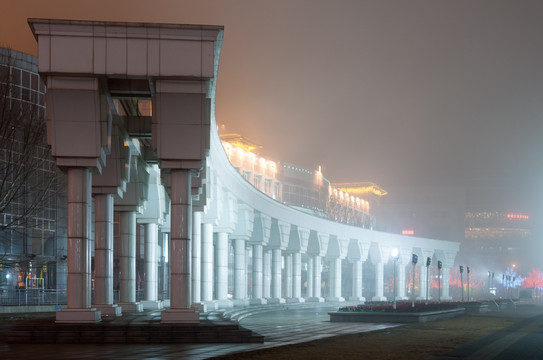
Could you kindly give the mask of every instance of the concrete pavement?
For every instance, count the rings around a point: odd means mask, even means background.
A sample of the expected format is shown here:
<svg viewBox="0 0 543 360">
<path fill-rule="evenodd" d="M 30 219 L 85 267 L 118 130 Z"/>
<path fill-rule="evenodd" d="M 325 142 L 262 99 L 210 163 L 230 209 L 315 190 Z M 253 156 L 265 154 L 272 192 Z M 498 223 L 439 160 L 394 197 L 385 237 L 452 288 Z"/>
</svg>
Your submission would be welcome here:
<svg viewBox="0 0 543 360">
<path fill-rule="evenodd" d="M 328 312 L 336 310 L 338 306 L 327 304 L 309 304 L 272 307 L 273 311 L 262 312 L 262 309 L 255 308 L 254 315 L 247 311 L 241 315 L 234 312 L 225 315 L 236 317 L 243 317 L 239 324 L 265 336 L 265 342 L 261 344 L 144 344 L 139 345 L 125 344 L 0 344 L 0 358 L 9 359 L 108 359 L 205 359 L 237 352 L 242 352 L 314 340 L 327 337 L 373 330 L 396 326 L 392 324 L 332 323 L 329 320 Z M 145 314 L 147 321 L 151 317 L 161 315 Z M 205 314 L 212 318 L 218 314 Z M 138 321 L 136 320 L 122 320 L 126 321 Z"/>
</svg>

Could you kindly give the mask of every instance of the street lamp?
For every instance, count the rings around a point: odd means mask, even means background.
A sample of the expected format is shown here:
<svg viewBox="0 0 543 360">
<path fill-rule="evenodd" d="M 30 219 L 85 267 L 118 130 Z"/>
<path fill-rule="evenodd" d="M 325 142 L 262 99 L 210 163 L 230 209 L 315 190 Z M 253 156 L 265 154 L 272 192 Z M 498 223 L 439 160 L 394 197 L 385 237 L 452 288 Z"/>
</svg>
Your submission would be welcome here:
<svg viewBox="0 0 543 360">
<path fill-rule="evenodd" d="M 426 262 L 427 273 L 426 290 L 426 304 L 428 304 L 429 285 L 429 267 L 431 264 L 431 258 L 429 257 L 427 257 Z"/>
<path fill-rule="evenodd" d="M 396 271 L 397 263 L 399 256 L 399 252 L 397 248 L 393 248 L 392 251 L 392 256 L 394 264 L 394 270 L 393 272 L 394 276 L 393 283 L 393 308 L 395 311 L 397 307 L 396 304 L 396 294 L 397 290 L 396 279 Z"/>
<path fill-rule="evenodd" d="M 463 276 L 464 268 L 461 264 L 459 267 L 461 278 L 461 298 L 462 302 L 464 302 L 464 298 L 463 283 Z"/>
<path fill-rule="evenodd" d="M 439 259 L 437 263 L 438 271 L 438 303 L 440 303 L 441 289 L 441 275 L 442 263 Z"/>
<path fill-rule="evenodd" d="M 468 265 L 467 267 L 467 300 L 469 303 L 470 299 L 470 292 L 469 279 L 470 269 Z"/>
<path fill-rule="evenodd" d="M 488 283 L 489 299 L 491 296 L 491 273 L 492 272 L 488 271 Z"/>
<path fill-rule="evenodd" d="M 412 306 L 414 309 L 415 305 L 415 268 L 418 261 L 418 257 L 416 254 L 412 254 L 413 273 L 412 276 Z"/>
</svg>

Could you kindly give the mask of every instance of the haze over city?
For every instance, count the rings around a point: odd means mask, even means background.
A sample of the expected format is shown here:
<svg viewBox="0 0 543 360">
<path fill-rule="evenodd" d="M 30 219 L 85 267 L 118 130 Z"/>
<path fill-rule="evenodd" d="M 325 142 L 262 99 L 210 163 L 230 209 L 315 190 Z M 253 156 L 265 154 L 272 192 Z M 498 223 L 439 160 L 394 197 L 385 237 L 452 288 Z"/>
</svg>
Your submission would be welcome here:
<svg viewBox="0 0 543 360">
<path fill-rule="evenodd" d="M 312 169 L 321 165 L 325 176 L 334 182 L 371 181 L 388 190 L 391 199 L 402 191 L 423 192 L 430 188 L 454 188 L 477 205 L 531 214 L 534 225 L 540 223 L 543 175 L 541 160 L 543 127 L 543 74 L 542 3 L 538 1 L 408 1 L 252 1 L 248 0 L 228 1 L 95 1 L 75 4 L 71 1 L 7 0 L 0 15 L 0 44 L 35 55 L 37 48 L 26 18 L 51 18 L 225 25 L 217 88 L 217 121 L 229 132 L 236 132 L 263 146 L 263 154 L 277 161 L 290 162 Z"/>
</svg>

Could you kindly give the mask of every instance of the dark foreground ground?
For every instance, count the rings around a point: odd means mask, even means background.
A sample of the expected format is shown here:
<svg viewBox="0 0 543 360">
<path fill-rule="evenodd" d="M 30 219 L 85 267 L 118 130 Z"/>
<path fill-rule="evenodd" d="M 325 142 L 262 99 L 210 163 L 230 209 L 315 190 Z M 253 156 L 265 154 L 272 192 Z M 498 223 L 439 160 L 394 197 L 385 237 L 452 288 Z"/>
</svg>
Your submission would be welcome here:
<svg viewBox="0 0 543 360">
<path fill-rule="evenodd" d="M 211 358 L 222 359 L 418 359 L 543 359 L 543 307 L 529 306 L 520 306 L 515 309 L 472 315 L 446 320 L 426 323 L 392 326 L 384 324 L 330 323 L 327 314 L 330 308 L 314 309 L 287 310 L 255 315 L 242 320 L 241 325 L 265 335 L 265 344 L 204 344 L 200 345 L 156 344 L 127 345 L 123 344 L 94 344 L 84 345 L 70 344 L 16 345 L 3 343 L 1 338 L 12 322 L 26 321 L 24 315 L 0 317 L 0 359 L 93 359 L 188 359 L 195 360 Z M 33 319 L 38 314 L 26 314 Z M 332 336 L 341 333 L 348 335 Z"/>
<path fill-rule="evenodd" d="M 381 330 L 333 337 L 309 342 L 223 356 L 217 359 L 361 359 L 465 359 L 469 358 L 480 359 L 543 359 L 543 308 L 528 306 L 509 310 L 464 316 L 452 319 L 418 324 L 412 324 Z"/>
</svg>

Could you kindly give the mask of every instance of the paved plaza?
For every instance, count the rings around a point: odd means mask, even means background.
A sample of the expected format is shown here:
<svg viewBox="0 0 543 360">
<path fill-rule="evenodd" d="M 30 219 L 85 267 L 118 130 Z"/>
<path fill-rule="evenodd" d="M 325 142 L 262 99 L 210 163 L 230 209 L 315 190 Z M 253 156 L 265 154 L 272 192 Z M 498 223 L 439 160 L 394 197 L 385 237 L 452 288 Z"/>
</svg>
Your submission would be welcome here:
<svg viewBox="0 0 543 360">
<path fill-rule="evenodd" d="M 337 306 L 323 305 L 315 307 L 286 306 L 278 310 L 258 313 L 244 318 L 240 321 L 241 325 L 265 336 L 265 342 L 261 344 L 208 344 L 188 345 L 166 344 L 139 345 L 105 344 L 8 344 L 2 343 L 0 349 L 0 358 L 5 359 L 151 359 L 205 359 L 237 352 L 242 352 L 309 341 L 339 335 L 370 331 L 395 326 L 391 324 L 333 323 L 329 322 L 328 312 L 337 310 Z M 150 321 L 154 318 L 160 319 L 160 312 L 152 312 L 139 315 L 123 316 L 123 321 L 138 323 L 145 321 Z"/>
</svg>

